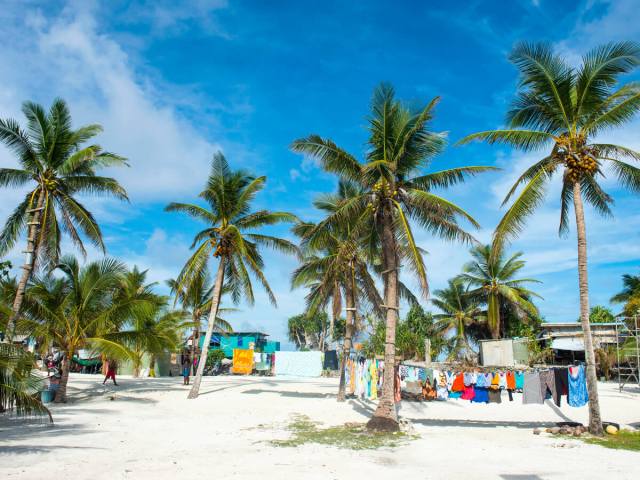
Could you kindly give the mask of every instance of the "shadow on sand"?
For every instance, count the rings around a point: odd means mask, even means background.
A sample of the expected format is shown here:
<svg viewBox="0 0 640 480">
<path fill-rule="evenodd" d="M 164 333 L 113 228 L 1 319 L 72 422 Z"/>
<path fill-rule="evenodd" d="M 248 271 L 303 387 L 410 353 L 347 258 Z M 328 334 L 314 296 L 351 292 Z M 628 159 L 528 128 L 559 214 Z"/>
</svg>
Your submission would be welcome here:
<svg viewBox="0 0 640 480">
<path fill-rule="evenodd" d="M 257 395 L 265 393 L 273 393 L 283 397 L 295 398 L 314 399 L 325 399 L 333 397 L 336 397 L 336 394 L 328 393 L 306 392 L 301 392 L 281 390 L 253 389 L 249 389 L 251 390 L 246 390 L 240 393 L 246 394 Z"/>
</svg>

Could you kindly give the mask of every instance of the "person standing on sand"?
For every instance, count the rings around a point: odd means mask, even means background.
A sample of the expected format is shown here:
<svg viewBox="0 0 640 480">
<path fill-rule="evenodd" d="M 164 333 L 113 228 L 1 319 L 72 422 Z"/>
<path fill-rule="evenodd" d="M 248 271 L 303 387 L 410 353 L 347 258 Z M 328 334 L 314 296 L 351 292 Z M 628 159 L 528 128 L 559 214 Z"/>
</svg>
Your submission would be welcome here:
<svg viewBox="0 0 640 480">
<path fill-rule="evenodd" d="M 112 379 L 115 386 L 118 386 L 117 382 L 115 377 L 117 368 L 117 364 L 115 360 L 109 360 L 107 364 L 107 373 L 105 378 L 103 382 L 103 386 L 110 377 Z"/>
<path fill-rule="evenodd" d="M 190 377 L 191 363 L 188 357 L 185 357 L 185 358 L 182 364 L 183 381 L 183 385 L 189 385 L 190 381 Z"/>
</svg>

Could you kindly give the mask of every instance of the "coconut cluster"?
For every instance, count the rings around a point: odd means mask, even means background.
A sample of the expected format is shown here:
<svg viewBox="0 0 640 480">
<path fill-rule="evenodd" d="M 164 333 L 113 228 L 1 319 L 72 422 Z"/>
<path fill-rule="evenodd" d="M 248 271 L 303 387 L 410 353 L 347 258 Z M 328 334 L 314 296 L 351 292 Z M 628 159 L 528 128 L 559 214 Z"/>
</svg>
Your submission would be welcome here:
<svg viewBox="0 0 640 480">
<path fill-rule="evenodd" d="M 213 256 L 217 258 L 230 252 L 230 247 L 229 242 L 224 240 L 218 240 L 217 236 L 220 232 L 222 228 L 216 227 L 209 235 L 211 239 L 210 241 L 212 245 L 216 247 L 215 252 L 214 250 Z"/>
<path fill-rule="evenodd" d="M 556 149 L 555 158 L 566 167 L 565 175 L 568 180 L 572 182 L 578 181 L 585 175 L 593 175 L 598 169 L 597 153 L 595 149 L 587 145 L 584 137 L 570 138 L 567 136 L 561 136 L 556 143 Z"/>
</svg>

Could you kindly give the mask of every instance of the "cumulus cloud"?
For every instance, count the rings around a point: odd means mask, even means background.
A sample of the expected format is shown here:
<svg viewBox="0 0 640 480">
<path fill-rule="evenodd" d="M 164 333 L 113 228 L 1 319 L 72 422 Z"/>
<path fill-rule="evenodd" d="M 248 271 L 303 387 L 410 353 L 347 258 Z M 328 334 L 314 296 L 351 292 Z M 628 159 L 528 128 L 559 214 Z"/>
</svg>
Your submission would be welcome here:
<svg viewBox="0 0 640 480">
<path fill-rule="evenodd" d="M 75 124 L 98 123 L 103 124 L 104 132 L 98 140 L 108 149 L 130 158 L 131 167 L 113 172 L 127 189 L 133 200 L 149 201 L 177 194 L 184 194 L 196 191 L 202 185 L 202 171 L 206 172 L 212 152 L 221 149 L 220 144 L 206 138 L 178 113 L 170 98 L 160 98 L 143 78 L 139 77 L 126 52 L 109 36 L 100 32 L 93 12 L 85 9 L 70 10 L 57 17 L 46 19 L 38 11 L 28 14 L 25 24 L 15 26 L 21 33 L 20 40 L 0 48 L 0 64 L 8 74 L 0 78 L 0 106 L 3 112 L 19 118 L 18 109 L 19 101 L 33 97 L 33 92 L 46 91 L 49 95 L 41 99 L 46 105 L 54 95 L 63 96 L 69 102 Z"/>
</svg>

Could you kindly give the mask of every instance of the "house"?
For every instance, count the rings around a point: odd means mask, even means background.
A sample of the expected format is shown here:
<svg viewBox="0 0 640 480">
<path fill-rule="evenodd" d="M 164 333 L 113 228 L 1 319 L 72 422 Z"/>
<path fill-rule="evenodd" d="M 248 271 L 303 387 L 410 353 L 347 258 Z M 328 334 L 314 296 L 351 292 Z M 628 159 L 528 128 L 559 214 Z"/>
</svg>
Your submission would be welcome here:
<svg viewBox="0 0 640 480">
<path fill-rule="evenodd" d="M 541 326 L 541 333 L 539 337 L 549 347 L 553 350 L 556 363 L 568 363 L 576 361 L 584 361 L 585 357 L 584 352 L 584 336 L 581 324 L 580 322 L 566 322 L 562 323 L 543 323 Z M 610 323 L 590 323 L 594 349 L 603 348 L 609 345 L 616 345 L 618 340 L 618 334 L 621 329 L 621 325 L 617 323 L 614 322 Z"/>
<path fill-rule="evenodd" d="M 235 332 L 227 334 L 213 333 L 209 347 L 210 350 L 222 350 L 227 358 L 233 358 L 233 349 L 252 349 L 257 352 L 272 353 L 280 350 L 280 342 L 267 340 L 268 334 L 260 332 Z M 202 349 L 205 335 L 205 332 L 202 332 L 199 341 L 199 348 Z"/>
</svg>

